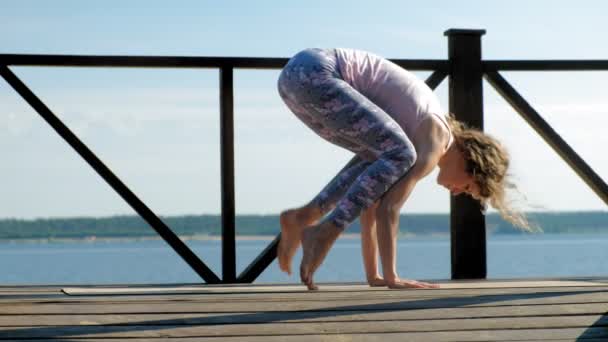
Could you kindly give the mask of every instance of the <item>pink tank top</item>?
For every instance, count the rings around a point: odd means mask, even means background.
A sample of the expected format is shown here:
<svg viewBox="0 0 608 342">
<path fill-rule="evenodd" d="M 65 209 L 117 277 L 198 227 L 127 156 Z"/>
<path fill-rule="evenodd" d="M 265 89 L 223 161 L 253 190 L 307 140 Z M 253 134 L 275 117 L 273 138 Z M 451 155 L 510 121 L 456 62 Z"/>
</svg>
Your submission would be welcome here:
<svg viewBox="0 0 608 342">
<path fill-rule="evenodd" d="M 346 82 L 381 108 L 396 121 L 409 137 L 413 137 L 420 123 L 430 115 L 435 115 L 443 122 L 450 133 L 448 147 L 452 141 L 452 134 L 437 96 L 424 82 L 413 74 L 388 60 L 372 53 L 355 49 L 336 48 L 336 53 L 338 70 Z"/>
</svg>

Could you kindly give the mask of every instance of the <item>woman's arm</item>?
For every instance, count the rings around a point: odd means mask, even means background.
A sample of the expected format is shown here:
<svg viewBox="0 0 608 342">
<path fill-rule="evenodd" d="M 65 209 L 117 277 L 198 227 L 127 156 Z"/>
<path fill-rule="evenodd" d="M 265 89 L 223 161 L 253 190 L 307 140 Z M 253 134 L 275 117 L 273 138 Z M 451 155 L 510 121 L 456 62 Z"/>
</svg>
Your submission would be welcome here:
<svg viewBox="0 0 608 342">
<path fill-rule="evenodd" d="M 392 288 L 418 287 L 422 288 L 437 287 L 431 284 L 407 280 L 401 280 L 397 274 L 396 265 L 396 250 L 400 209 L 408 198 L 418 181 L 430 173 L 434 168 L 445 151 L 446 132 L 432 120 L 426 120 L 421 125 L 414 140 L 417 150 L 418 157 L 414 165 L 382 198 L 376 213 L 377 234 L 380 256 L 384 278 L 388 286 Z"/>
<path fill-rule="evenodd" d="M 419 284 L 400 279 L 397 272 L 396 262 L 397 244 L 397 239 L 399 231 L 399 219 L 400 209 L 409 196 L 419 179 L 418 172 L 414 168 L 386 193 L 381 202 L 376 212 L 377 236 L 380 259 L 382 264 L 382 274 L 387 285 L 391 288 L 418 287 L 428 287 L 426 286 L 416 286 Z M 416 165 L 423 165 L 418 160 Z"/>
</svg>

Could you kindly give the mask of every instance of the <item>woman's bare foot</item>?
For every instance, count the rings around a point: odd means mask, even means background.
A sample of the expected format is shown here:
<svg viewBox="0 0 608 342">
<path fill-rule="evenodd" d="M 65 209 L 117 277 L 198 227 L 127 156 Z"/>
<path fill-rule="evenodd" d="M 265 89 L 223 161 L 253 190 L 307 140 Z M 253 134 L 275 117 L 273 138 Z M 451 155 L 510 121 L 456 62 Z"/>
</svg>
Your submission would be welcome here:
<svg viewBox="0 0 608 342">
<path fill-rule="evenodd" d="M 368 283 L 370 287 L 374 287 L 387 286 L 387 285 L 386 281 L 381 277 L 379 276 L 375 276 L 367 280 Z"/>
<path fill-rule="evenodd" d="M 395 278 L 395 280 L 393 281 L 387 281 L 387 286 L 392 289 L 418 288 L 430 288 L 428 289 L 436 288 L 440 288 L 440 286 L 436 284 L 433 284 L 424 282 L 420 282 L 415 280 L 411 280 Z"/>
<path fill-rule="evenodd" d="M 313 275 L 316 270 L 321 264 L 335 241 L 343 230 L 330 223 L 323 223 L 323 224 L 311 227 L 308 229 L 302 231 L 302 238 L 303 256 L 300 268 L 301 281 L 307 286 L 309 290 L 317 290 L 318 288 L 313 281 Z"/>
<path fill-rule="evenodd" d="M 291 275 L 291 262 L 301 242 L 301 235 L 304 228 L 316 222 L 315 218 L 307 217 L 302 218 L 301 209 L 291 209 L 281 213 L 280 216 L 281 234 L 281 238 L 279 242 L 277 253 L 280 269 L 285 272 Z"/>
</svg>

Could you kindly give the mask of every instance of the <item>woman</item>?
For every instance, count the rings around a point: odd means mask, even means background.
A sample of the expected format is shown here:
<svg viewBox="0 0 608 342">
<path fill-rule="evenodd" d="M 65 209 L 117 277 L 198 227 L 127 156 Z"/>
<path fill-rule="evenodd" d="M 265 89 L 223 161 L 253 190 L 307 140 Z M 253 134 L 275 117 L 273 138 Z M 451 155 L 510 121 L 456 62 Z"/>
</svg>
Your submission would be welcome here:
<svg viewBox="0 0 608 342">
<path fill-rule="evenodd" d="M 311 290 L 315 289 L 313 274 L 323 260 L 340 233 L 362 213 L 363 255 L 369 285 L 385 285 L 391 288 L 433 288 L 437 285 L 399 278 L 396 269 L 396 243 L 398 228 L 399 211 L 418 181 L 429 174 L 437 165 L 440 169 L 437 182 L 451 191 L 453 195 L 467 193 L 485 204 L 490 203 L 508 219 L 525 227 L 525 220 L 506 206 L 504 198 L 505 176 L 509 159 L 507 153 L 496 140 L 478 131 L 468 129 L 450 117 L 445 117 L 435 94 L 422 80 L 388 60 L 368 52 L 350 49 L 314 49 L 302 50 L 287 63 L 278 80 L 279 93 L 288 108 L 305 124 L 320 136 L 330 142 L 353 152 L 355 156 L 321 192 L 306 206 L 281 212 L 281 238 L 278 250 L 279 267 L 286 272 L 291 274 L 291 261 L 299 245 L 303 245 L 303 256 L 300 268 L 301 281 Z M 376 247 L 378 248 L 382 265 L 383 279 L 378 273 L 375 264 Z"/>
</svg>

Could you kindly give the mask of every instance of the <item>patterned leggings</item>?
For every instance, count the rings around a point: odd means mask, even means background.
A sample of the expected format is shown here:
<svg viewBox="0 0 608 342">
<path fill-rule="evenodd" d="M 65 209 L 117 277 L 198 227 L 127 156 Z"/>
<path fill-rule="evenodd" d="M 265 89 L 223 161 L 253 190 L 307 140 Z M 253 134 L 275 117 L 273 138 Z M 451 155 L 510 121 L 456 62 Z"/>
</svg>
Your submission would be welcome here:
<svg viewBox="0 0 608 342">
<path fill-rule="evenodd" d="M 416 160 L 415 148 L 401 127 L 383 110 L 343 80 L 337 68 L 334 49 L 306 49 L 295 55 L 284 68 L 278 80 L 278 88 L 280 96 L 291 111 L 305 124 L 325 140 L 354 152 L 356 156 L 338 173 L 312 201 L 324 212 L 333 211 L 322 220 L 328 220 L 340 228 L 345 228 L 359 216 L 362 210 L 374 203 L 402 176 L 412 167 Z"/>
</svg>

